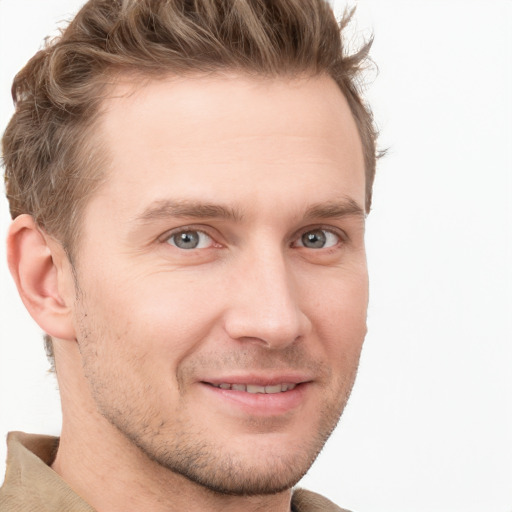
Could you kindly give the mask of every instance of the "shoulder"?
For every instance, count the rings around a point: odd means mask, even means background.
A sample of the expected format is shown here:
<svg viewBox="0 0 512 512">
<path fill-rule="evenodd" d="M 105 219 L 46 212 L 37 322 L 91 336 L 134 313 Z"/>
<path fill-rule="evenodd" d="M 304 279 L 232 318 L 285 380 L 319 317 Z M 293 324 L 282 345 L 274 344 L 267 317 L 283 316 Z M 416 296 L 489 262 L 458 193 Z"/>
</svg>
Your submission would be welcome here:
<svg viewBox="0 0 512 512">
<path fill-rule="evenodd" d="M 343 509 L 339 507 L 331 501 L 319 494 L 302 489 L 296 489 L 293 493 L 292 502 L 293 512 L 351 512 L 346 509 Z"/>
</svg>

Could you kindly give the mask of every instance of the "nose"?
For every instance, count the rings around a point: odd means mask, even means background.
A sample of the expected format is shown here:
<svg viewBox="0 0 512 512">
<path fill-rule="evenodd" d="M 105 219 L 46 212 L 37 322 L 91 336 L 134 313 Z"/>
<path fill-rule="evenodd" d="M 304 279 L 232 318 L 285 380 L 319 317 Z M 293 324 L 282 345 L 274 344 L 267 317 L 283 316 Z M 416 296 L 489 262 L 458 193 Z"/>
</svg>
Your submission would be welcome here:
<svg viewBox="0 0 512 512">
<path fill-rule="evenodd" d="M 286 263 L 281 251 L 276 250 L 272 252 L 259 253 L 257 257 L 252 257 L 240 265 L 236 274 L 230 281 L 230 303 L 225 314 L 225 329 L 228 335 L 233 339 L 256 342 L 272 349 L 281 349 L 293 343 L 301 337 L 307 335 L 311 328 L 311 323 L 309 318 L 301 308 L 301 302 L 299 294 L 298 285 Z"/>
</svg>

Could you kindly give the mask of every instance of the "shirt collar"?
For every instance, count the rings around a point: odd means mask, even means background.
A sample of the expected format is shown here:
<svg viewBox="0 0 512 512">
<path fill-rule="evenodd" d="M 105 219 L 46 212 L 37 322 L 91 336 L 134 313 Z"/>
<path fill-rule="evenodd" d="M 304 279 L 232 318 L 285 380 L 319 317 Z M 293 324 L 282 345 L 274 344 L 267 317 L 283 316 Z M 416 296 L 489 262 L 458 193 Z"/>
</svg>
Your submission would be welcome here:
<svg viewBox="0 0 512 512">
<path fill-rule="evenodd" d="M 50 466 L 54 459 L 59 442 L 59 438 L 48 436 L 27 434 L 20 432 L 11 432 L 7 438 L 8 454 L 6 468 L 5 480 L 0 492 L 0 505 L 5 499 L 7 504 L 18 505 L 25 510 L 37 510 L 43 512 L 67 512 L 71 510 L 75 512 L 95 512 L 93 508 L 74 492 Z"/>
</svg>

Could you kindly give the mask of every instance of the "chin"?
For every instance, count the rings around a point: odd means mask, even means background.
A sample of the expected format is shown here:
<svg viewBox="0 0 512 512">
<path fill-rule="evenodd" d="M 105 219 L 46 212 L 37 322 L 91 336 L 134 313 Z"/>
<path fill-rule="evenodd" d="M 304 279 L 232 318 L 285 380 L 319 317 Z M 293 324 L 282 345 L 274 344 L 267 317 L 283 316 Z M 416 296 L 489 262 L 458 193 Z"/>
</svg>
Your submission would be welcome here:
<svg viewBox="0 0 512 512">
<path fill-rule="evenodd" d="M 216 494 L 243 496 L 270 495 L 280 493 L 290 489 L 304 476 L 316 457 L 317 453 L 312 456 L 306 452 L 301 453 L 296 448 L 295 453 L 282 456 L 268 456 L 263 451 L 256 462 L 250 461 L 243 455 L 236 456 L 227 454 L 212 456 L 204 451 L 201 455 L 176 462 L 175 458 L 171 461 L 164 461 L 164 467 L 184 477 L 188 480 L 203 487 Z"/>
<path fill-rule="evenodd" d="M 244 442 L 238 442 L 236 446 L 230 445 L 228 436 L 216 443 L 204 436 L 187 434 L 176 437 L 168 444 L 161 438 L 149 443 L 139 439 L 130 439 L 143 451 L 146 456 L 163 468 L 217 494 L 240 496 L 272 495 L 291 489 L 307 472 L 323 447 L 334 426 L 320 434 L 304 436 L 302 442 L 293 442 L 280 436 L 271 436 L 262 444 L 258 438 Z"/>
</svg>

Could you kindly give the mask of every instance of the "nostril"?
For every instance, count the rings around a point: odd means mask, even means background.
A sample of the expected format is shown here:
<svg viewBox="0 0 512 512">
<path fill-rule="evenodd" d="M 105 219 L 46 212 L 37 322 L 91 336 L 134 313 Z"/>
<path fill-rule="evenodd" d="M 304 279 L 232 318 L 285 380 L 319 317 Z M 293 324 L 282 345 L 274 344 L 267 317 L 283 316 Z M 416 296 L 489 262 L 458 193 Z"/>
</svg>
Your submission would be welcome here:
<svg viewBox="0 0 512 512">
<path fill-rule="evenodd" d="M 310 331 L 310 323 L 307 316 L 301 308 L 294 278 L 280 249 L 279 252 L 267 243 L 264 253 L 260 251 L 257 258 L 253 257 L 245 259 L 243 267 L 239 267 L 240 273 L 243 277 L 243 283 L 231 290 L 236 296 L 225 312 L 225 329 L 230 338 L 242 341 L 246 343 L 256 343 L 264 345 L 270 348 L 280 348 L 294 343 Z"/>
</svg>

